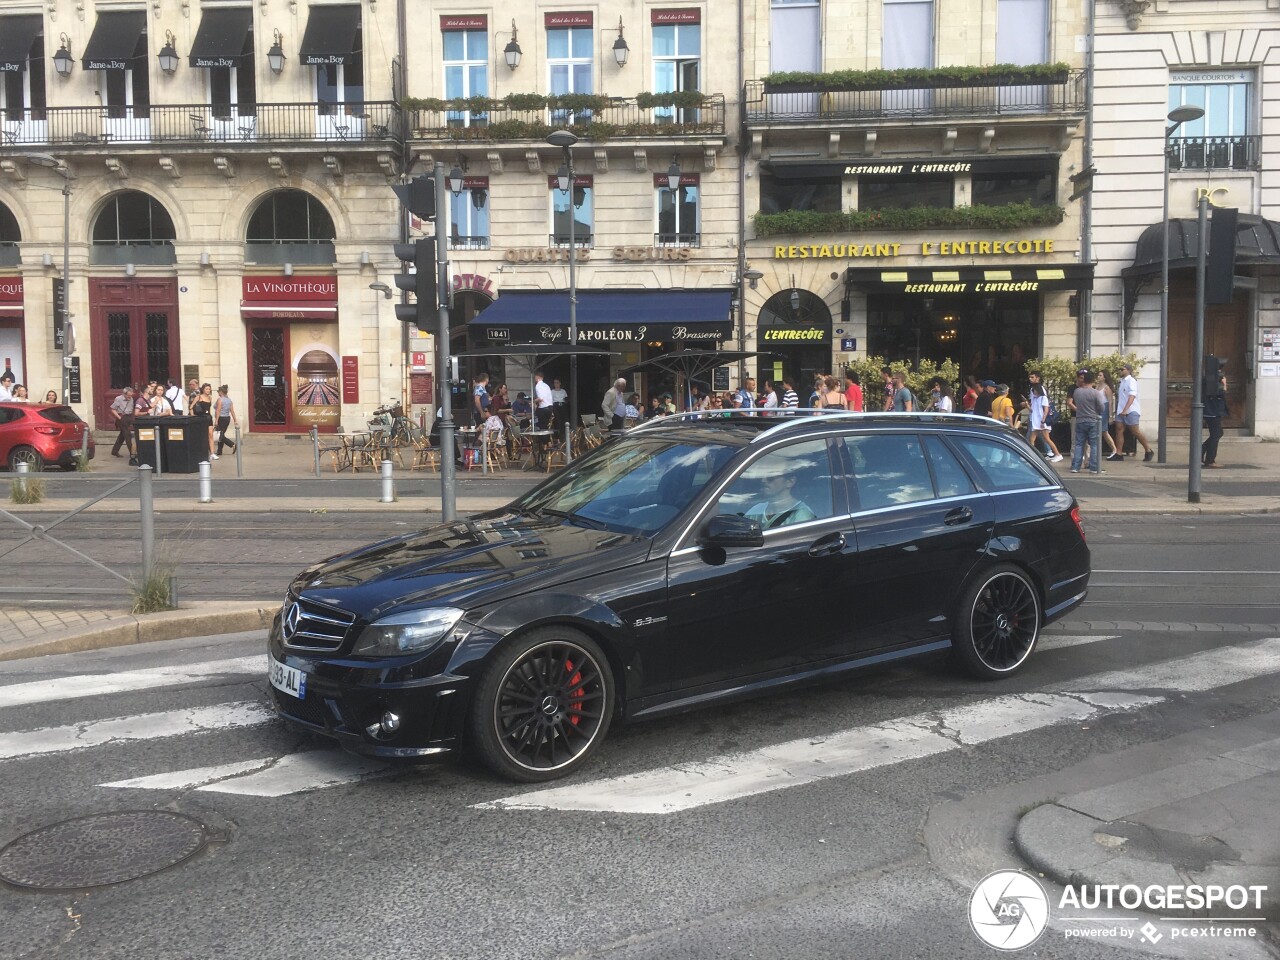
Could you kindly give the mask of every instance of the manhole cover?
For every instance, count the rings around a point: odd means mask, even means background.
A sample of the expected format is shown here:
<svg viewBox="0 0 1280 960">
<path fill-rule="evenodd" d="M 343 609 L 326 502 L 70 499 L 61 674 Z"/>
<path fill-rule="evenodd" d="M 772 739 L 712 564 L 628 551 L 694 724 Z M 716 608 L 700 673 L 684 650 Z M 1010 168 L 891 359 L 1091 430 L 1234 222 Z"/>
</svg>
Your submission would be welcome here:
<svg viewBox="0 0 1280 960">
<path fill-rule="evenodd" d="M 203 824 L 187 816 L 163 811 L 128 811 L 75 818 L 41 828 L 16 839 L 0 850 L 0 879 L 15 886 L 46 891 L 68 891 L 114 884 L 150 875 L 187 860 L 205 846 L 209 839 Z"/>
</svg>

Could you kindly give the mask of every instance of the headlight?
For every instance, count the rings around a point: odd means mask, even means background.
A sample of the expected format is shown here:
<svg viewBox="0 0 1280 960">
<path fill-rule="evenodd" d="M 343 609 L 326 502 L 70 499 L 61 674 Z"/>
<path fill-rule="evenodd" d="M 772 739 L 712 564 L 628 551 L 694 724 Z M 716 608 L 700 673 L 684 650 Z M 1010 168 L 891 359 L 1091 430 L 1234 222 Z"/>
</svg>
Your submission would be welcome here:
<svg viewBox="0 0 1280 960">
<path fill-rule="evenodd" d="M 463 610 L 450 607 L 432 607 L 395 614 L 384 618 L 364 628 L 353 652 L 355 655 L 378 656 L 391 656 L 427 650 L 447 636 L 464 614 Z"/>
</svg>

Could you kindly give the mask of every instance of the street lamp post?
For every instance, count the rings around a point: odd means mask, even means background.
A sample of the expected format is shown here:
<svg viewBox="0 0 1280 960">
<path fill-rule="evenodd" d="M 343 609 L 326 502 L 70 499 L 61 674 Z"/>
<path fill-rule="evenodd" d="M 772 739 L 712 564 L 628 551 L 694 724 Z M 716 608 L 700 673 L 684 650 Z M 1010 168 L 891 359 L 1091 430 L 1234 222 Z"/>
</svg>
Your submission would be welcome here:
<svg viewBox="0 0 1280 960">
<path fill-rule="evenodd" d="M 27 158 L 32 162 L 51 169 L 61 176 L 64 182 L 62 190 L 64 210 L 62 286 L 62 315 L 61 319 L 62 337 L 61 361 L 62 365 L 61 381 L 62 387 L 62 403 L 69 403 L 69 376 L 70 372 L 69 353 L 70 338 L 69 317 L 70 288 L 69 265 L 69 208 L 71 189 L 71 175 L 64 162 L 50 155 L 44 154 L 32 154 Z"/>
<path fill-rule="evenodd" d="M 1163 192 L 1160 325 L 1160 366 L 1157 453 L 1157 463 L 1164 464 L 1167 458 L 1167 436 L 1168 374 L 1169 351 L 1168 346 L 1169 267 L 1169 208 L 1170 168 L 1169 161 L 1170 137 L 1184 123 L 1196 120 L 1204 115 L 1204 109 L 1191 105 L 1185 105 L 1176 108 L 1167 114 L 1170 124 L 1165 130 L 1163 148 Z"/>
<path fill-rule="evenodd" d="M 547 136 L 547 143 L 562 149 L 563 165 L 557 176 L 557 186 L 563 191 L 567 191 L 569 227 L 568 239 L 569 243 L 569 339 L 571 348 L 577 347 L 576 245 L 576 219 L 573 200 L 575 184 L 575 174 L 571 147 L 578 141 L 578 137 L 568 130 L 556 130 Z M 577 356 L 570 354 L 570 377 L 569 414 L 570 428 L 578 422 Z"/>
</svg>

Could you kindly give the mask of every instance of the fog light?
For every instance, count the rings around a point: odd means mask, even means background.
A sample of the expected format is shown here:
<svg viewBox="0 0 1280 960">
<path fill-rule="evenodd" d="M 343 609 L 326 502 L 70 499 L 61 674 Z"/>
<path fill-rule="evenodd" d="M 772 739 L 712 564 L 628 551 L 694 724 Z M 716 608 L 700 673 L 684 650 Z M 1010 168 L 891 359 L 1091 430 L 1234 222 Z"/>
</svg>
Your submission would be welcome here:
<svg viewBox="0 0 1280 960">
<path fill-rule="evenodd" d="M 380 726 L 383 732 L 387 734 L 393 734 L 399 729 L 401 722 L 401 718 L 395 713 L 391 711 L 385 711 L 381 717 Z"/>
</svg>

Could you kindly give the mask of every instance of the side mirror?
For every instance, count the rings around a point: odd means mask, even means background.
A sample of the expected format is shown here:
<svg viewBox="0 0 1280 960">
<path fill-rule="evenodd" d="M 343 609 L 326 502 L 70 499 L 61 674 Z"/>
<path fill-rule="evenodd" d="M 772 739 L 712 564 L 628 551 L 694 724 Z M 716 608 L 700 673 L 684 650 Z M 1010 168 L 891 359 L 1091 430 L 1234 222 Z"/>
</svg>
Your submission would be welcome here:
<svg viewBox="0 0 1280 960">
<path fill-rule="evenodd" d="M 698 541 L 701 546 L 732 547 L 748 547 L 761 546 L 764 541 L 761 524 L 758 520 L 739 515 L 718 515 L 711 518 Z"/>
</svg>

